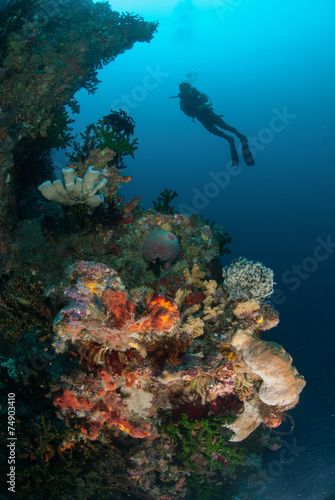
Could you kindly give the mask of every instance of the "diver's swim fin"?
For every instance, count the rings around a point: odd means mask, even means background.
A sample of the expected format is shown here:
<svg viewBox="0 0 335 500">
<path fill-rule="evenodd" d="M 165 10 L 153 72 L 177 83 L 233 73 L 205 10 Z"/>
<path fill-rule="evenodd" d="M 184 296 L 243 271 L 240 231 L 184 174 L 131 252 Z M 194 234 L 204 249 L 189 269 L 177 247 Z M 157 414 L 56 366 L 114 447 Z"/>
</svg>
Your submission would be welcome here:
<svg viewBox="0 0 335 500">
<path fill-rule="evenodd" d="M 247 139 L 246 137 L 241 137 L 240 140 L 241 140 L 242 148 L 242 154 L 246 165 L 250 166 L 255 165 L 255 162 L 252 154 L 248 144 Z"/>
<path fill-rule="evenodd" d="M 230 136 L 229 142 L 231 153 L 232 165 L 235 166 L 239 165 L 239 159 L 238 155 L 233 138 L 231 137 Z"/>
</svg>

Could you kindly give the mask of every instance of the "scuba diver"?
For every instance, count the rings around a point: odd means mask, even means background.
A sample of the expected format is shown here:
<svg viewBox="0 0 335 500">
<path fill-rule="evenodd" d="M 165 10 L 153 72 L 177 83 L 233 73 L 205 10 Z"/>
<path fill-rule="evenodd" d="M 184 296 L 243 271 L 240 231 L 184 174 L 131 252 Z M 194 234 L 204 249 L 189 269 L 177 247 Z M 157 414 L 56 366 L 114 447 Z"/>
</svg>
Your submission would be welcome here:
<svg viewBox="0 0 335 500">
<path fill-rule="evenodd" d="M 112 126 L 112 129 L 125 135 L 133 135 L 135 127 L 135 123 L 133 119 L 127 115 L 125 111 L 120 109 L 119 111 L 115 111 L 111 110 L 111 114 L 103 117 L 105 124 Z"/>
<path fill-rule="evenodd" d="M 255 164 L 253 156 L 249 148 L 246 136 L 242 135 L 237 129 L 227 124 L 222 118 L 223 115 L 217 115 L 213 110 L 213 106 L 209 97 L 205 94 L 199 91 L 188 82 L 184 82 L 179 85 L 179 95 L 174 97 L 180 97 L 180 109 L 193 120 L 197 118 L 208 131 L 227 140 L 230 146 L 232 162 L 235 166 L 239 164 L 239 159 L 235 144 L 233 137 L 223 132 L 219 128 L 235 134 L 240 139 L 242 146 L 242 153 L 245 163 L 249 166 Z"/>
</svg>

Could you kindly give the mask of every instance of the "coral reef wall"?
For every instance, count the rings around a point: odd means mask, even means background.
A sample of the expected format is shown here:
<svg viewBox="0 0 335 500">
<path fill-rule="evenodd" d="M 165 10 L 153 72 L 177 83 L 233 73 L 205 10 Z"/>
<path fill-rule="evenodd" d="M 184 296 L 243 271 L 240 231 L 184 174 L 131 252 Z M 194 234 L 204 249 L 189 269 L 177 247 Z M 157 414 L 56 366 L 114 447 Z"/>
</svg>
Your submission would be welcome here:
<svg viewBox="0 0 335 500">
<path fill-rule="evenodd" d="M 178 214 L 170 202 L 178 195 L 170 190 L 163 191 L 151 211 L 140 208 L 141 196 L 128 201 L 117 196 L 120 184 L 131 182 L 131 176 L 122 176 L 123 156 L 135 152 L 136 140 L 129 142 L 129 133 L 114 135 L 107 122 L 89 126 L 82 146 L 76 144 L 71 163 L 63 171 L 64 181 L 46 181 L 39 187 L 34 181 L 31 197 L 34 213 L 25 211 L 17 222 L 17 183 L 19 165 L 25 165 L 27 175 L 35 176 L 34 147 L 38 144 L 39 154 L 67 144 L 72 137 L 65 105 L 78 110 L 72 95 L 81 88 L 94 93 L 97 70 L 138 41 L 149 42 L 157 26 L 133 15 L 113 12 L 108 3 L 94 3 L 90 0 L 9 0 L 0 23 L 0 162 L 0 233 L 0 387 L 11 395 L 10 402 L 2 397 L 0 407 L 13 412 L 15 394 L 15 415 L 17 499 L 75 499 L 79 498 L 175 500 L 185 498 L 229 498 L 229 487 L 248 467 L 259 470 L 264 450 L 280 444 L 280 438 L 271 436 L 267 429 L 278 428 L 298 401 L 306 382 L 283 347 L 262 337 L 279 323 L 278 313 L 266 301 L 273 291 L 273 271 L 262 264 L 242 257 L 223 270 L 219 259 L 227 253 L 231 238 L 220 226 L 195 215 Z M 0 428 L 0 441 L 8 440 L 7 427 Z M 0 485 L 0 495 L 7 494 L 7 485 Z M 9 472 L 1 461 L 0 472 Z M 25 156 L 26 146 L 34 152 Z"/>
</svg>

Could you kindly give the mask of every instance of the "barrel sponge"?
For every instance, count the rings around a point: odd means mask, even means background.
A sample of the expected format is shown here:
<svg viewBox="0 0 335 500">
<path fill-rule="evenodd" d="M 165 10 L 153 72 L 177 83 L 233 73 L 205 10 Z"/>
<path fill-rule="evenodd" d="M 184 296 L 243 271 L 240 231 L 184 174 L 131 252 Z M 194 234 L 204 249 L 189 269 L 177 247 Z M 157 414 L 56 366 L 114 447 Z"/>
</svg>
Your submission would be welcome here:
<svg viewBox="0 0 335 500">
<path fill-rule="evenodd" d="M 177 237 L 172 233 L 168 231 L 164 230 L 155 230 L 150 233 L 145 240 L 143 245 L 142 254 L 145 260 L 154 262 L 157 260 L 163 262 L 171 262 L 177 259 L 179 251 L 179 245 Z"/>
<path fill-rule="evenodd" d="M 282 346 L 276 343 L 262 340 L 255 336 L 250 329 L 244 330 L 237 330 L 233 336 L 231 343 L 242 355 L 243 359 L 253 373 L 261 377 L 262 381 L 258 394 L 261 401 L 267 405 L 284 407 L 293 407 L 299 401 L 299 395 L 306 383 L 303 377 L 299 375 L 296 369 L 292 364 L 292 359 Z"/>
</svg>

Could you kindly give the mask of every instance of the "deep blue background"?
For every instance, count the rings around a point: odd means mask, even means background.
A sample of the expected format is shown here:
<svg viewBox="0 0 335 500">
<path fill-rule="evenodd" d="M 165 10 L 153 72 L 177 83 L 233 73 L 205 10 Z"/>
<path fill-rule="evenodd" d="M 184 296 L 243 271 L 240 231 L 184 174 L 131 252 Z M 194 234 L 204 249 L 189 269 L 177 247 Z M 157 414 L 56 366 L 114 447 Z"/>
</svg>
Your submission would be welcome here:
<svg viewBox="0 0 335 500">
<path fill-rule="evenodd" d="M 143 194 L 146 209 L 164 188 L 172 188 L 178 192 L 177 205 L 221 224 L 232 237 L 231 256 L 225 258 L 225 264 L 240 256 L 261 261 L 274 270 L 277 292 L 274 302 L 280 313 L 280 326 L 264 335 L 266 339 L 281 343 L 294 358 L 294 363 L 308 381 L 299 405 L 292 413 L 297 423 L 293 437 L 304 449 L 291 465 L 286 465 L 275 474 L 268 468 L 265 491 L 258 498 L 256 488 L 249 486 L 244 493 L 248 498 L 323 499 L 335 490 L 335 404 L 334 400 L 335 356 L 334 302 L 335 248 L 316 254 L 324 259 L 318 262 L 313 256 L 319 245 L 318 239 L 335 241 L 334 217 L 335 163 L 335 98 L 334 33 L 335 5 L 333 0 L 310 1 L 292 0 L 273 1 L 263 0 L 161 0 L 156 8 L 150 0 L 120 0 L 110 3 L 115 10 L 139 13 L 147 20 L 160 19 L 159 30 L 150 44 L 138 44 L 99 73 L 102 82 L 94 96 L 89 96 L 83 91 L 77 95 L 82 111 L 76 121 L 75 130 L 80 133 L 90 123 L 98 120 L 112 108 L 123 107 L 134 118 L 139 145 L 135 160 L 127 161 L 127 174 L 133 175 L 133 182 L 121 190 L 126 198 Z M 234 176 L 225 174 L 229 165 L 229 148 L 225 141 L 208 133 L 198 121 L 194 123 L 180 111 L 178 99 L 168 99 L 178 93 L 178 84 L 190 70 L 197 73 L 196 87 L 211 97 L 216 112 L 250 138 L 257 138 L 260 147 L 255 151 L 255 167 L 246 167 L 242 161 Z M 282 128 L 271 135 L 268 130 L 276 113 L 285 109 L 292 116 Z M 210 172 L 226 175 L 227 185 L 221 188 L 209 187 Z M 210 194 L 200 207 L 193 198 L 199 192 Z M 302 266 L 306 269 L 298 280 L 297 269 L 292 266 Z M 278 457 L 274 452 L 268 460 L 273 463 Z"/>
</svg>

